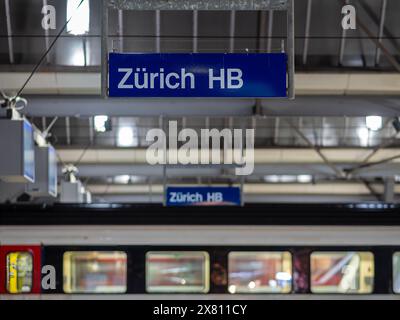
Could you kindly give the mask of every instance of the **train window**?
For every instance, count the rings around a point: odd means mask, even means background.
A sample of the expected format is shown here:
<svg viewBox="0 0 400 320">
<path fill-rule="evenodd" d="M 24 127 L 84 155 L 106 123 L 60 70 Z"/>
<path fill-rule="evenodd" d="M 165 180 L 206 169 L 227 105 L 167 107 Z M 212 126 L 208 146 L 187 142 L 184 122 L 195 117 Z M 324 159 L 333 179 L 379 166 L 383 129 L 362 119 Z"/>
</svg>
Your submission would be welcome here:
<svg viewBox="0 0 400 320">
<path fill-rule="evenodd" d="M 207 293 L 209 289 L 209 254 L 206 252 L 181 252 L 148 252 L 146 256 L 146 286 L 147 292 L 154 293 L 170 292 L 171 293 Z"/>
<path fill-rule="evenodd" d="M 400 293 L 400 252 L 396 252 L 393 257 L 393 291 L 396 293 Z"/>
<path fill-rule="evenodd" d="M 373 289 L 374 271 L 374 258 L 372 253 L 368 252 L 314 252 L 311 256 L 311 291 L 314 293 L 340 293 L 363 294 L 372 293 Z"/>
<path fill-rule="evenodd" d="M 230 293 L 290 293 L 292 284 L 292 258 L 290 252 L 230 252 L 228 258 L 229 280 L 228 289 Z"/>
<path fill-rule="evenodd" d="M 127 257 L 126 253 L 117 251 L 113 252 L 77 252 L 65 252 L 63 258 L 63 272 L 64 280 L 63 287 L 65 293 L 122 293 L 126 292 L 127 286 Z"/>
<path fill-rule="evenodd" d="M 7 254 L 6 258 L 7 278 L 6 280 L 7 292 L 12 294 L 27 293 L 31 292 L 32 288 L 33 278 L 33 258 L 31 253 L 24 251 L 18 252 L 12 252 Z"/>
</svg>

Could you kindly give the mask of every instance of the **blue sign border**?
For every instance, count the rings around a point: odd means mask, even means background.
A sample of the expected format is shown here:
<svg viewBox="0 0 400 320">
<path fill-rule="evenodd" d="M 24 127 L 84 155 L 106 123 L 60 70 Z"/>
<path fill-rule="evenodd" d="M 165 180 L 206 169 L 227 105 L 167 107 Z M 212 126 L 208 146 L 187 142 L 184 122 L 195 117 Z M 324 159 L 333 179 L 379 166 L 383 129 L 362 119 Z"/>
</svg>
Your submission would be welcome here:
<svg viewBox="0 0 400 320">
<path fill-rule="evenodd" d="M 241 206 L 241 191 L 239 187 L 168 187 L 166 191 L 166 206 L 202 206 L 206 205 L 213 206 Z M 194 197 L 193 201 L 185 201 L 186 199 L 177 199 L 178 201 L 173 201 L 171 198 L 171 192 L 177 193 L 181 193 L 183 197 L 187 198 L 189 196 Z M 223 201 L 209 201 L 205 200 L 210 193 L 214 194 L 219 193 L 223 195 Z M 202 198 L 202 201 L 195 201 L 201 198 Z"/>
<path fill-rule="evenodd" d="M 214 97 L 261 98 L 287 98 L 287 55 L 282 53 L 158 53 L 109 53 L 109 97 Z M 182 74 L 180 79 L 174 78 L 174 83 L 180 82 L 180 87 L 173 89 L 160 87 L 160 77 L 153 79 L 154 88 L 149 88 L 150 83 L 147 79 L 148 88 L 137 89 L 134 85 L 134 74 L 138 69 L 138 83 L 143 84 L 143 74 L 147 73 L 148 80 L 151 72 L 161 74 L 161 68 L 165 76 L 172 73 L 180 74 L 182 68 L 187 73 L 193 73 L 195 80 L 193 89 L 190 80 L 182 87 Z M 240 69 L 243 73 L 243 86 L 239 88 L 219 88 L 217 80 L 213 89 L 209 89 L 209 72 L 211 68 L 214 76 L 219 76 L 222 68 L 227 73 L 229 69 Z M 126 73 L 120 72 L 119 69 L 132 69 L 132 74 L 123 82 L 133 88 L 118 88 Z"/>
</svg>

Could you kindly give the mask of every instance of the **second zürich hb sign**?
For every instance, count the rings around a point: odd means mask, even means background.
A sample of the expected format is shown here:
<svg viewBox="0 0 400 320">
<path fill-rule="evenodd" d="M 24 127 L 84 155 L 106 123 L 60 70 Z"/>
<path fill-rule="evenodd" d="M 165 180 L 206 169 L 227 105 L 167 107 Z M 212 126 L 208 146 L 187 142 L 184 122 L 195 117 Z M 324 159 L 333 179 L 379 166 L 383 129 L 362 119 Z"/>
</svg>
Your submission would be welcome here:
<svg viewBox="0 0 400 320">
<path fill-rule="evenodd" d="M 189 53 L 185 54 L 175 53 L 148 54 L 142 53 L 109 53 L 109 97 L 249 97 L 253 98 L 262 97 L 287 97 L 286 82 L 287 58 L 285 53 L 253 53 L 234 54 L 202 53 Z"/>
</svg>

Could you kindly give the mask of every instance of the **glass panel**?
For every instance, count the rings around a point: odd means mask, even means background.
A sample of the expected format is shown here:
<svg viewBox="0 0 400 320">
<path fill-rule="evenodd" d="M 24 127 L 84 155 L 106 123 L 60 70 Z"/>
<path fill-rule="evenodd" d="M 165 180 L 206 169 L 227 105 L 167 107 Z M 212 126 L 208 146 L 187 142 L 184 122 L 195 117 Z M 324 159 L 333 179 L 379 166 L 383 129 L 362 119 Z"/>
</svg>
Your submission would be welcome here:
<svg viewBox="0 0 400 320">
<path fill-rule="evenodd" d="M 393 291 L 396 293 L 400 293 L 400 252 L 396 252 L 393 257 Z"/>
<path fill-rule="evenodd" d="M 359 294 L 372 293 L 373 289 L 374 271 L 374 258 L 372 253 L 368 252 L 316 252 L 311 255 L 311 291 L 314 293 L 348 293 Z"/>
<path fill-rule="evenodd" d="M 231 252 L 228 257 L 229 275 L 229 285 L 228 289 L 230 293 L 288 293 L 291 291 L 292 277 L 292 260 L 290 252 Z"/>
<path fill-rule="evenodd" d="M 23 293 L 27 293 L 31 292 L 32 288 L 33 276 L 33 259 L 32 255 L 28 252 L 13 252 L 8 254 L 6 258 L 7 264 L 7 289 L 8 293 L 14 294 Z"/>
<path fill-rule="evenodd" d="M 146 256 L 146 287 L 148 292 L 177 292 L 206 293 L 209 289 L 209 255 L 205 252 L 148 252 Z"/>
<path fill-rule="evenodd" d="M 123 252 L 65 252 L 63 258 L 64 292 L 69 293 L 122 293 L 126 292 L 127 282 L 127 255 Z"/>
</svg>

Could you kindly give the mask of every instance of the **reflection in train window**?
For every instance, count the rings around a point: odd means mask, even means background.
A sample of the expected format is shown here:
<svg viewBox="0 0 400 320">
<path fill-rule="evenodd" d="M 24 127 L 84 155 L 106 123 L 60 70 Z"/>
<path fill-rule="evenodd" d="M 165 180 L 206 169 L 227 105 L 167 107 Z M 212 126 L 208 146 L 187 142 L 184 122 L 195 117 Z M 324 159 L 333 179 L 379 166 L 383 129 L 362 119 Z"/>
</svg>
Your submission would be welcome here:
<svg viewBox="0 0 400 320">
<path fill-rule="evenodd" d="M 64 289 L 64 293 L 122 293 L 126 292 L 127 284 L 127 255 L 123 252 L 80 252 L 68 252 L 64 253 L 63 261 Z"/>
<path fill-rule="evenodd" d="M 160 292 L 189 293 L 207 293 L 209 289 L 209 256 L 207 252 L 148 252 L 146 256 L 146 286 L 147 292 L 151 292 L 156 293 Z"/>
<path fill-rule="evenodd" d="M 229 284 L 228 289 L 230 293 L 288 293 L 291 291 L 292 277 L 292 260 L 290 252 L 231 252 L 228 257 L 229 279 Z"/>
<path fill-rule="evenodd" d="M 7 276 L 6 285 L 7 283 L 7 292 L 13 294 L 23 293 L 27 293 L 31 292 L 32 288 L 33 276 L 33 259 L 32 255 L 28 252 L 12 252 L 7 254 L 6 260 Z"/>
<path fill-rule="evenodd" d="M 373 289 L 374 273 L 374 258 L 372 253 L 368 252 L 314 252 L 311 256 L 311 291 L 314 293 L 346 293 L 361 294 L 372 293 Z"/>
<path fill-rule="evenodd" d="M 393 257 L 393 291 L 396 293 L 400 293 L 400 252 L 396 252 Z"/>
</svg>

